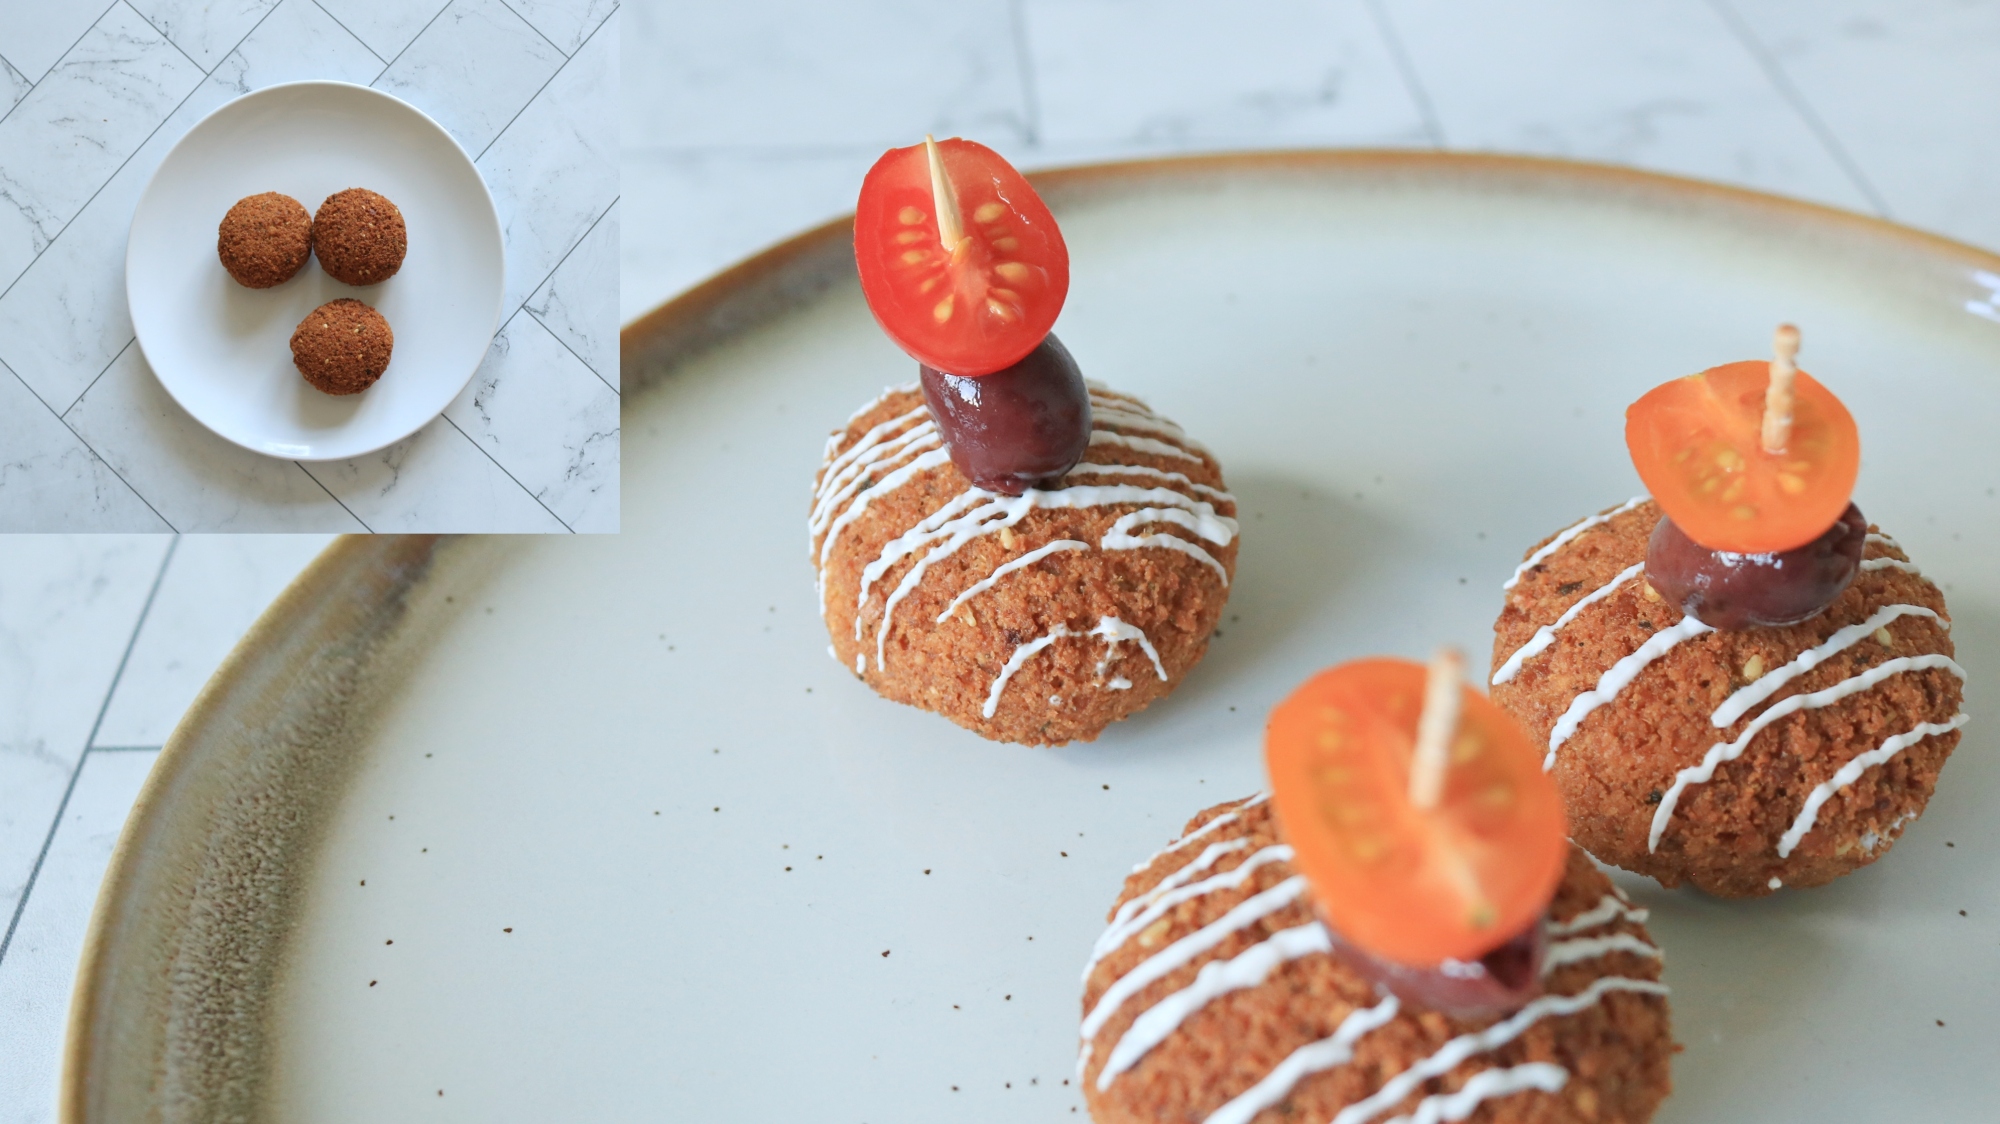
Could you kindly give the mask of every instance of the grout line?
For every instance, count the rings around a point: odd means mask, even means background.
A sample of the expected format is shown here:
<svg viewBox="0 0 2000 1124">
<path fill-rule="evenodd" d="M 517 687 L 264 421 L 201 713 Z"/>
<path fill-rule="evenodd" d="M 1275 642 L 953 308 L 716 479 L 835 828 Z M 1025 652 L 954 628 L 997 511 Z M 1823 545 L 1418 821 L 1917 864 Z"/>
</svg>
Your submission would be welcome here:
<svg viewBox="0 0 2000 1124">
<path fill-rule="evenodd" d="M 388 63 L 353 31 L 329 11 L 317 0 L 307 0 L 311 3 L 345 32 L 367 51 L 386 67 Z M 377 76 L 379 80 L 380 71 Z"/>
<path fill-rule="evenodd" d="M 468 434 L 449 416 L 448 411 L 440 413 L 439 417 L 448 423 L 477 449 L 524 492 L 526 493 L 569 533 L 575 534 L 574 529 L 545 503 L 538 494 L 530 490 L 479 441 Z M 500 331 L 504 332 L 513 319 L 524 311 L 525 307 L 516 310 L 501 327 Z"/>
<path fill-rule="evenodd" d="M 177 536 L 170 540 L 150 589 L 137 617 L 88 735 L 46 836 L 16 905 L 4 936 L 0 938 L 0 963 L 4 960 L 73 793 L 93 742 L 101 726 L 154 601 L 179 543 Z"/>
<path fill-rule="evenodd" d="M 1829 154 L 1869 202 L 1880 218 L 1889 219 L 1893 217 L 1887 202 L 1813 108 L 1775 58 L 1726 0 L 1709 0 L 1709 5 L 1728 26 L 1743 48 L 1753 57 L 1768 79 L 1814 134 Z"/>
<path fill-rule="evenodd" d="M 25 102 L 39 84 L 37 81 L 30 81 L 27 90 L 12 104 L 0 113 L 0 121 L 4 121 L 21 103 Z M 9 72 L 20 76 L 23 80 L 27 80 L 25 74 L 0 54 L 0 65 L 5 65 Z"/>
<path fill-rule="evenodd" d="M 1027 144 L 1031 147 L 1041 147 L 1041 106 L 1027 33 L 1027 18 L 1024 7 L 1024 0 L 1010 0 L 1009 7 L 1010 21 L 1026 116 Z"/>
<path fill-rule="evenodd" d="M 73 411 L 110 369 L 136 342 L 136 334 L 129 338 L 87 385 L 58 415 L 66 422 L 68 413 Z"/>
<path fill-rule="evenodd" d="M 1381 0 L 1363 0 L 1369 11 L 1419 112 L 1434 147 L 1441 150 L 1446 147 L 1443 129 L 1434 106 L 1418 76 L 1415 66 Z"/>
<path fill-rule="evenodd" d="M 322 482 L 302 462 L 294 460 L 292 463 L 311 480 L 317 485 L 359 524 L 369 533 L 375 533 L 372 528 Z"/>
<path fill-rule="evenodd" d="M 555 275 L 573 254 L 618 204 L 622 196 L 616 196 L 548 272 L 542 281 L 532 291 L 515 312 L 525 311 L 588 369 L 622 398 L 622 394 L 616 386 L 611 386 L 609 380 L 587 360 L 578 353 L 527 304 L 534 296 L 552 283 Z M 509 322 L 514 318 L 510 315 Z"/>
<path fill-rule="evenodd" d="M 70 424 L 63 415 L 56 412 L 31 385 L 3 361 L 0 361 L 0 370 L 5 370 L 11 375 L 56 417 L 57 421 L 67 429 L 83 448 L 91 454 L 92 458 L 102 465 L 109 471 L 137 498 L 172 532 L 178 534 L 178 529 L 141 493 L 85 439 Z M 130 347 L 131 341 L 125 346 Z"/>
<path fill-rule="evenodd" d="M 62 62 L 103 20 L 123 0 L 112 0 L 70 45 L 57 55 L 57 59 L 45 70 L 41 76 L 31 81 L 29 93 L 31 94 L 47 76 L 60 66 Z M 28 100 L 28 95 L 23 95 L 22 99 L 4 113 L 0 113 L 0 122 L 4 122 L 17 109 Z M 25 72 L 16 68 L 16 72 L 27 78 Z"/>
<path fill-rule="evenodd" d="M 569 53 L 564 51 L 539 28 L 524 16 L 507 0 L 499 0 L 502 6 L 528 26 L 534 33 L 555 50 L 566 60 L 570 57 Z"/>
<path fill-rule="evenodd" d="M 152 131 L 133 148 L 119 165 L 110 175 L 106 177 L 77 210 L 42 250 L 37 253 L 27 266 L 22 269 L 21 273 L 4 287 L 0 289 L 0 301 L 4 299 L 12 290 L 33 268 L 39 261 L 62 237 L 71 224 L 83 214 L 109 184 L 119 176 L 130 163 L 152 140 L 161 130 L 213 76 L 215 70 L 236 53 L 247 40 L 276 9 L 275 5 L 241 38 L 237 42 L 229 51 L 225 52 L 215 68 L 204 71 L 202 79 L 191 86 L 188 92 L 169 110 L 163 115 Z M 114 7 L 125 0 L 114 0 Z M 0 115 L 0 121 L 4 121 L 4 115 Z M 177 44 L 175 50 L 180 50 Z M 199 64 L 194 64 L 199 69 Z M 110 9 L 106 9 L 107 15 Z M 24 96 L 23 102 L 27 101 Z"/>
<path fill-rule="evenodd" d="M 525 111 L 535 104 L 547 89 L 587 47 L 618 9 L 614 8 L 578 45 L 575 54 L 564 56 L 564 61 L 506 123 L 481 150 L 474 160 L 475 165 L 508 131 Z"/>
<path fill-rule="evenodd" d="M 456 0 L 447 0 L 416 35 L 411 38 L 396 55 L 385 63 L 382 73 L 377 75 L 376 82 L 380 79 L 409 48 L 422 38 L 444 13 L 452 7 Z M 378 53 L 376 57 L 381 58 Z"/>
<path fill-rule="evenodd" d="M 160 745 L 117 745 L 113 746 L 92 746 L 85 753 L 130 752 L 158 752 L 164 748 Z"/>
<path fill-rule="evenodd" d="M 179 53 L 192 65 L 198 70 L 203 71 L 204 79 L 212 72 L 209 68 L 204 68 L 199 62 L 195 60 L 165 31 L 125 0 L 120 0 L 121 3 L 125 3 L 128 9 L 147 26 L 153 29 L 165 42 Z M 269 15 L 268 9 L 265 16 Z"/>
<path fill-rule="evenodd" d="M 524 304 L 518 311 L 526 313 L 586 368 L 622 400 L 622 394 L 616 386 L 612 386 L 602 373 L 597 371 L 593 365 L 574 350 L 563 336 L 542 319 L 535 311 Z"/>
</svg>

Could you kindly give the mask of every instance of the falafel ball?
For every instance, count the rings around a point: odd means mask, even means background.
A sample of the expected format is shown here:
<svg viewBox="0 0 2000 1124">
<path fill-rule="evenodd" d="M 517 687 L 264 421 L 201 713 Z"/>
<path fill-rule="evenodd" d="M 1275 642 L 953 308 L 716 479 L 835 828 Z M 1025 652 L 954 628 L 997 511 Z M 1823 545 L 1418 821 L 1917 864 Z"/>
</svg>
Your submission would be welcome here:
<svg viewBox="0 0 2000 1124">
<path fill-rule="evenodd" d="M 1267 802 L 1255 797 L 1212 807 L 1193 818 L 1184 835 L 1128 876 L 1086 971 L 1079 1080 L 1092 1119 L 1100 1124 L 1153 1124 L 1160 1121 L 1474 1120 L 1480 1124 L 1646 1123 L 1669 1092 L 1672 1037 L 1661 955 L 1643 923 L 1646 919 L 1576 847 L 1546 911 L 1549 944 L 1539 996 L 1511 1014 L 1462 1018 L 1388 996 L 1335 951 Z"/>
<path fill-rule="evenodd" d="M 229 209 L 219 225 L 217 251 L 223 266 L 237 283 L 253 289 L 271 288 L 290 279 L 304 266 L 312 250 L 312 219 L 300 201 L 281 193 L 267 192 L 242 198 Z"/>
<path fill-rule="evenodd" d="M 302 320 L 290 340 L 295 365 L 307 382 L 328 395 L 353 395 L 369 388 L 380 378 L 390 361 L 394 340 L 390 326 L 377 310 L 358 300 L 343 297 L 320 306 Z"/>
<path fill-rule="evenodd" d="M 1606 863 L 1651 876 L 1670 888 L 1686 882 L 1721 898 L 1751 897 L 1828 882 L 1881 858 L 1923 810 L 1959 737 L 1964 670 L 1956 663 L 1943 592 L 1911 563 L 1897 542 L 1870 526 L 1859 574 L 1822 613 L 1792 626 L 1716 630 L 1686 616 L 1645 580 L 1648 541 L 1663 513 L 1651 500 L 1636 500 L 1585 520 L 1538 545 L 1518 570 L 1495 628 L 1493 701 L 1516 716 L 1548 749 L 1549 767 L 1566 804 L 1573 840 Z"/>
<path fill-rule="evenodd" d="M 361 188 L 349 188 L 328 197 L 313 216 L 311 230 L 312 247 L 326 272 L 340 282 L 356 286 L 370 286 L 386 280 L 399 270 L 406 254 L 407 240 L 403 216 L 395 204 L 375 192 Z"/>
<path fill-rule="evenodd" d="M 1092 434 L 1085 460 L 1054 484 L 1010 497 L 975 488 L 950 458 L 917 384 L 887 390 L 831 436 L 816 485 L 809 528 L 832 655 L 883 697 L 936 712 L 989 739 L 1035 745 L 1093 740 L 1104 728 L 1170 693 L 1201 658 L 1220 618 L 1236 563 L 1236 504 L 1211 453 L 1137 399 L 1091 384 Z"/>
</svg>

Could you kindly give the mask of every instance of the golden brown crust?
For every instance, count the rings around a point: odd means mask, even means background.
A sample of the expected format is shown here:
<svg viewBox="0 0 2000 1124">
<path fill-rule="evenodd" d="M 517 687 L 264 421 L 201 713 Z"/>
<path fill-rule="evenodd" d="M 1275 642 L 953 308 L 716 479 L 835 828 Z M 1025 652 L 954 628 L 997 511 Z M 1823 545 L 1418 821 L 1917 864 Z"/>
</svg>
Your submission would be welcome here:
<svg viewBox="0 0 2000 1124">
<path fill-rule="evenodd" d="M 305 264 L 311 252 L 311 217 L 300 202 L 281 193 L 267 192 L 240 199 L 225 215 L 218 227 L 218 257 L 233 279 L 247 287 L 258 289 L 274 287 L 295 275 Z"/>
<path fill-rule="evenodd" d="M 1149 506 L 1143 501 L 1073 509 L 1036 508 L 1007 530 L 973 536 L 948 556 L 932 559 L 919 583 L 895 607 L 879 664 L 877 638 L 887 600 L 929 551 L 917 550 L 874 577 L 863 600 L 864 569 L 893 541 L 967 492 L 970 483 L 947 459 L 886 492 L 869 482 L 854 497 L 868 499 L 859 516 L 841 526 L 820 573 L 827 622 L 836 658 L 885 697 L 935 712 L 994 740 L 1044 745 L 1093 740 L 1104 727 L 1167 695 L 1202 657 L 1228 594 L 1222 576 L 1196 557 L 1171 549 L 1097 549 L 1117 518 Z M 1072 471 L 1062 486 L 1126 484 L 1164 490 L 1209 504 L 1220 517 L 1234 517 L 1234 501 L 1199 488 L 1223 489 L 1222 471 L 1206 452 L 1194 459 L 1115 444 L 1096 444 L 1085 461 L 1151 467 L 1185 480 Z M 833 436 L 828 460 L 851 449 L 873 429 L 923 406 L 919 391 L 892 390 Z M 1005 575 L 939 623 L 937 619 L 959 594 L 1010 562 L 1063 539 L 1090 547 L 1057 551 Z M 1233 577 L 1238 547 L 1233 537 L 1223 546 L 1175 524 L 1147 524 L 1133 533 L 1173 535 L 1207 552 Z M 1108 616 L 1144 631 L 1166 673 L 1164 682 L 1140 643 L 1126 639 L 1113 648 L 1091 632 Z M 1008 678 L 991 719 L 983 713 L 994 684 L 1016 652 L 1060 628 L 1071 634 L 1032 652 Z M 812 538 L 813 560 L 819 567 L 823 542 L 852 500 L 842 500 L 822 519 Z M 872 482 L 910 460 L 885 460 L 869 477 Z M 1167 440 L 1158 430 L 1132 430 L 1135 438 Z M 1098 429 L 1113 429 L 1099 411 Z"/>
<path fill-rule="evenodd" d="M 322 305 L 306 316 L 290 339 L 295 365 L 307 382 L 329 395 L 356 394 L 375 384 L 387 367 L 393 350 L 393 334 L 386 320 L 376 310 L 353 298 L 341 298 Z"/>
<path fill-rule="evenodd" d="M 1654 818 L 1681 771 L 1699 765 L 1713 746 L 1737 739 L 1758 715 L 1789 696 L 1826 689 L 1895 658 L 1954 654 L 1943 596 L 1933 583 L 1899 567 L 1865 569 L 1826 612 L 1797 626 L 1708 633 L 1683 640 L 1643 670 L 1613 701 L 1589 714 L 1556 752 L 1553 774 L 1568 807 L 1574 839 L 1603 861 L 1677 885 L 1685 881 L 1720 897 L 1770 894 L 1773 878 L 1790 887 L 1820 885 L 1877 859 L 1926 804 L 1944 762 L 1958 741 L 1957 731 L 1925 737 L 1833 793 L 1788 858 L 1777 853 L 1813 791 L 1857 756 L 1925 723 L 1949 723 L 1959 711 L 1962 681 L 1943 667 L 1904 671 L 1834 703 L 1781 717 L 1747 743 L 1742 756 L 1718 766 L 1711 781 L 1689 785 L 1674 804 L 1656 853 L 1647 849 Z M 1683 616 L 1651 591 L 1640 575 L 1578 615 L 1543 654 L 1524 661 L 1515 679 L 1492 687 L 1492 699 L 1518 717 L 1544 746 L 1565 710 L 1612 665 Z M 1643 558 L 1660 511 L 1649 501 L 1586 532 L 1522 575 L 1495 625 L 1495 670 L 1542 626 Z M 1939 616 L 1901 615 L 1877 635 L 1834 654 L 1725 727 L 1714 727 L 1710 717 L 1733 692 L 1886 606 L 1916 605 Z M 1898 548 L 1871 538 L 1865 557 L 1907 560 Z"/>
<path fill-rule="evenodd" d="M 1277 932 L 1314 922 L 1309 895 L 1302 895 L 1129 996 L 1088 1040 L 1081 1083 L 1092 1118 L 1100 1124 L 1200 1121 L 1263 1080 L 1296 1050 L 1331 1036 L 1348 1015 L 1384 1001 L 1371 984 L 1329 953 L 1311 952 L 1279 965 L 1259 983 L 1211 998 L 1102 1090 L 1098 1080 L 1120 1039 L 1146 1010 L 1195 981 L 1204 965 L 1233 958 Z M 1558 1093 L 1529 1090 L 1490 1097 L 1465 1119 L 1481 1124 L 1543 1124 L 1587 1121 L 1644 1124 L 1670 1089 L 1671 1036 L 1666 998 L 1641 990 L 1612 990 L 1573 1014 L 1546 1014 L 1496 1049 L 1477 1052 L 1368 1118 L 1376 1124 L 1413 1111 L 1424 1097 L 1456 1092 L 1481 1071 L 1538 1062 L 1559 1065 L 1571 1074 Z M 1252 1119 L 1258 1124 L 1331 1120 L 1452 1040 L 1500 1022 L 1498 1018 L 1466 1020 L 1401 1004 L 1392 1019 L 1355 1039 L 1350 1061 L 1305 1075 Z M 1082 1007 L 1087 1018 L 1113 983 L 1156 954 L 1297 873 L 1282 859 L 1255 868 L 1238 887 L 1221 887 L 1177 904 L 1092 966 Z M 1281 839 L 1267 805 L 1237 802 L 1206 810 L 1189 823 L 1189 832 L 1223 815 L 1234 817 L 1186 846 L 1164 853 L 1129 878 L 1112 912 L 1199 859 L 1210 846 L 1246 842 L 1182 884 L 1230 872 Z M 1578 995 L 1603 976 L 1655 983 L 1662 962 L 1650 956 L 1616 949 L 1559 966 L 1546 977 L 1547 995 Z M 1599 906 L 1615 890 L 1581 851 L 1574 849 L 1548 916 L 1559 923 Z M 1585 939 L 1623 934 L 1652 944 L 1642 921 L 1620 914 L 1574 934 Z"/>
<path fill-rule="evenodd" d="M 389 278 L 399 271 L 407 249 L 406 227 L 401 212 L 391 201 L 370 190 L 351 187 L 326 198 L 313 216 L 311 231 L 312 248 L 325 271 L 340 282 L 356 286 L 375 285 Z"/>
</svg>

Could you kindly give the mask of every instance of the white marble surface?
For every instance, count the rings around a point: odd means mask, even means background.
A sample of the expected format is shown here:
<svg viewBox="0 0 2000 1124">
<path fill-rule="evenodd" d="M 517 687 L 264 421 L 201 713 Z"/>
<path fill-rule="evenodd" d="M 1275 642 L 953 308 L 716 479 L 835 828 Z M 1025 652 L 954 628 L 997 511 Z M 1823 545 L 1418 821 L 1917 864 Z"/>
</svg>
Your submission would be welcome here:
<svg viewBox="0 0 2000 1124">
<path fill-rule="evenodd" d="M 929 131 L 974 133 L 1027 165 L 1222 148 L 1310 144 L 1433 145 L 1564 154 L 1740 183 L 1874 212 L 2000 249 L 2000 107 L 1990 75 L 2000 70 L 2000 2 L 1948 0 L 1638 0 L 1614 6 L 1535 0 L 1499 8 L 1425 0 L 1248 0 L 1236 5 L 1154 4 L 1133 0 L 970 0 L 962 4 L 640 3 L 620 13 L 623 59 L 602 30 L 605 0 L 508 0 L 508 7 L 571 59 L 541 95 L 586 98 L 623 87 L 618 117 L 567 118 L 528 106 L 479 158 L 488 181 L 514 176 L 508 230 L 511 299 L 520 303 L 487 367 L 532 363 L 566 387 L 477 379 L 445 417 L 398 451 L 320 478 L 330 494 L 377 530 L 415 527 L 425 512 L 396 481 L 439 447 L 462 448 L 516 493 L 508 521 L 591 523 L 595 495 L 564 453 L 509 447 L 522 415 L 554 409 L 564 442 L 589 442 L 599 389 L 616 387 L 614 333 L 580 311 L 615 298 L 627 320 L 749 252 L 849 208 L 861 174 L 884 147 Z M 181 540 L 168 560 L 163 539 L 70 536 L 0 539 L 0 909 L 10 909 L 42 862 L 0 962 L 0 1124 L 50 1121 L 61 1014 L 94 885 L 142 769 L 215 663 L 321 538 L 260 536 Z M 130 203 L 162 148 L 140 136 L 137 153 L 73 213 L 28 280 L 79 237 L 63 275 L 32 298 L 0 295 L 0 363 L 34 355 L 35 384 L 0 370 L 0 496 L 19 489 L 25 461 L 70 461 L 32 501 L 86 529 L 139 526 L 150 507 L 78 436 L 149 408 L 117 361 L 130 337 L 117 294 L 89 285 L 89 272 L 117 259 Z M 434 5 L 396 0 L 283 0 L 161 130 L 222 78 L 240 89 L 297 75 L 254 49 L 262 36 L 333 37 L 369 81 L 431 26 Z M 0 4 L 0 108 L 21 102 L 113 5 Z M 192 472 L 204 463 L 170 430 L 119 462 Z M 601 178 L 620 156 L 638 208 L 618 206 L 619 188 L 568 195 L 556 181 L 566 169 Z M 260 478 L 231 507 L 213 495 L 177 501 L 220 522 L 288 485 Z M 69 394 L 77 429 L 38 402 L 30 384 Z M 103 297 L 106 308 L 68 322 L 53 313 Z"/>
<path fill-rule="evenodd" d="M 468 435 L 442 420 L 397 448 L 349 463 L 296 463 L 248 455 L 202 428 L 163 393 L 135 346 L 124 298 L 123 251 L 133 207 L 155 167 L 186 130 L 230 98 L 271 84 L 315 77 L 375 85 L 436 117 L 474 158 L 496 199 L 506 233 L 507 319 L 534 296 L 567 343 L 601 353 L 615 334 L 616 279 L 604 280 L 602 246 L 588 243 L 618 196 L 614 107 L 619 16 L 605 0 L 448 0 L 117 0 L 77 20 L 78 4 L 29 0 L 0 9 L 0 331 L 0 397 L 13 404 L 0 422 L 0 531 L 423 531 L 564 532 L 573 529 L 534 498 L 557 483 L 513 475 Z M 616 530 L 617 443 L 600 441 L 585 450 L 599 496 L 589 530 Z M 521 424 L 509 433 L 517 457 L 544 463 L 569 456 L 568 433 Z M 574 384 L 591 397 L 554 404 L 561 417 L 601 408 L 595 388 Z"/>
</svg>

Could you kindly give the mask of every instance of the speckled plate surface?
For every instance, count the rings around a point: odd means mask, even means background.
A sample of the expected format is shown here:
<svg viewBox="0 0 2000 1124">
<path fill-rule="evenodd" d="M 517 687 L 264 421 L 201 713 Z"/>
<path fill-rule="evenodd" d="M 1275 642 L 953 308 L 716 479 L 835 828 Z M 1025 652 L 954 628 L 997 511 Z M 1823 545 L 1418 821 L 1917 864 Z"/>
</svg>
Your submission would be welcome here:
<svg viewBox="0 0 2000 1124">
<path fill-rule="evenodd" d="M 861 302 L 839 226 L 810 233 L 718 277 L 625 331 L 626 532 L 584 541 L 348 539 L 328 552 L 245 639 L 173 736 L 128 827 L 100 902 L 75 1004 L 65 1084 L 66 1120 L 648 1119 L 902 1121 L 1070 1118 L 1080 966 L 1125 873 L 1203 806 L 1258 788 L 1261 715 L 1311 669 L 1365 652 L 1420 654 L 1442 640 L 1485 652 L 1504 577 L 1533 540 L 1637 490 L 1620 441 L 1622 406 L 1660 380 L 1759 351 L 1780 318 L 1805 326 L 1805 366 L 1845 396 L 1868 450 L 1858 500 L 1948 590 L 1972 722 L 1929 811 L 1877 865 L 1828 888 L 1735 905 L 1625 882 L 1653 911 L 1684 1051 L 1662 1120 L 1980 1119 L 1990 1112 L 1992 1043 L 2000 1040 L 1999 742 L 2000 558 L 2000 326 L 1993 310 L 2000 260 L 1854 215 L 1631 172 L 1504 158 L 1362 153 L 1248 156 L 1072 170 L 1040 177 L 1075 256 L 1074 287 L 1059 330 L 1090 376 L 1145 396 L 1218 452 L 1243 511 L 1242 558 L 1221 636 L 1174 696 L 1089 745 L 1042 751 L 986 743 L 939 718 L 882 702 L 827 658 L 805 553 L 807 494 L 827 429 L 912 366 L 879 335 Z"/>
</svg>

